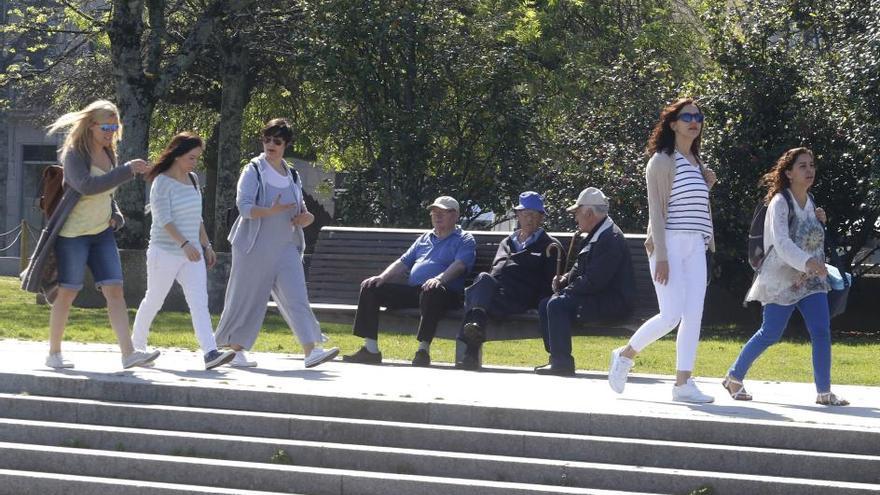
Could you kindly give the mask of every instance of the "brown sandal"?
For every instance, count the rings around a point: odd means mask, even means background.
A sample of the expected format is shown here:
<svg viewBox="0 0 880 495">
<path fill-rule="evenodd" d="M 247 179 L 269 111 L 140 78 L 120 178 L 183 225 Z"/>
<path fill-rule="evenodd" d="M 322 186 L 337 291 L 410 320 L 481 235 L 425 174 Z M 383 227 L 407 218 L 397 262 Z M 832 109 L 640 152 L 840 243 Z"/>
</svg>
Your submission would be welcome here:
<svg viewBox="0 0 880 495">
<path fill-rule="evenodd" d="M 821 405 L 832 406 L 844 406 L 849 405 L 849 401 L 838 397 L 834 394 L 830 392 L 820 393 L 817 396 L 816 403 Z"/>
<path fill-rule="evenodd" d="M 743 383 L 739 380 L 729 375 L 727 375 L 722 382 L 722 385 L 730 395 L 732 399 L 742 401 L 750 401 L 753 399 L 752 395 L 748 394 L 745 389 Z M 739 387 L 734 389 L 734 385 Z"/>
</svg>

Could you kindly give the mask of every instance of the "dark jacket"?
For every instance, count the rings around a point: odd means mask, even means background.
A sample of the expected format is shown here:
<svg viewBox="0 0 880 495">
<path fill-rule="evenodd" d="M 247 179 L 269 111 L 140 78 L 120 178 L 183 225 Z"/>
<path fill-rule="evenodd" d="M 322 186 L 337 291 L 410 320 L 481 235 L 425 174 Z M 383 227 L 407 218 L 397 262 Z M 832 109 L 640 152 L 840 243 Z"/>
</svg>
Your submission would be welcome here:
<svg viewBox="0 0 880 495">
<path fill-rule="evenodd" d="M 542 299 L 552 295 L 552 280 L 555 274 L 557 255 L 555 249 L 549 257 L 546 252 L 549 245 L 558 241 L 543 231 L 534 243 L 529 245 L 522 251 L 516 252 L 512 241 L 508 236 L 500 243 L 492 264 L 491 275 L 499 281 L 504 289 L 505 295 L 529 308 L 537 308 L 538 302 Z M 565 255 L 562 251 L 563 261 Z"/>
<path fill-rule="evenodd" d="M 90 157 L 75 150 L 67 150 L 59 157 L 64 171 L 64 192 L 54 212 L 45 225 L 31 257 L 28 267 L 19 275 L 22 281 L 21 289 L 31 292 L 42 292 L 50 303 L 54 300 L 57 287 L 57 268 L 54 252 L 54 244 L 69 215 L 83 195 L 96 194 L 113 188 L 132 179 L 135 175 L 129 163 L 116 167 L 115 157 L 107 150 L 114 166 L 108 173 L 101 176 L 91 176 Z M 116 231 L 123 227 L 124 219 L 114 199 L 111 205 L 113 213 L 112 218 L 116 220 Z"/>
<path fill-rule="evenodd" d="M 635 279 L 628 246 L 623 234 L 610 217 L 606 217 L 603 221 L 593 229 L 580 245 L 576 262 L 567 276 L 568 285 L 562 290 L 563 294 L 579 297 L 582 301 L 578 314 L 579 319 L 590 321 L 621 318 L 629 315 L 632 311 L 636 294 Z"/>
</svg>

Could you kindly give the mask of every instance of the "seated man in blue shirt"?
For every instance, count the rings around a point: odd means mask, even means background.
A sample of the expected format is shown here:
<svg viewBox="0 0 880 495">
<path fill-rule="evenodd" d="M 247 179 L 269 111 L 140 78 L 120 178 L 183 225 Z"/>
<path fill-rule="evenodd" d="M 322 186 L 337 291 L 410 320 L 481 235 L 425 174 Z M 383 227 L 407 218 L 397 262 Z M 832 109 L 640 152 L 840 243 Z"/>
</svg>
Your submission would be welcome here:
<svg viewBox="0 0 880 495">
<path fill-rule="evenodd" d="M 622 232 L 608 215 L 609 201 L 602 191 L 594 187 L 588 187 L 581 192 L 576 203 L 567 210 L 573 213 L 579 232 L 588 233 L 580 245 L 574 265 L 568 273 L 553 279 L 554 295 L 541 301 L 539 305 L 540 330 L 544 341 L 545 350 L 551 355 L 547 365 L 536 368 L 538 374 L 569 376 L 575 375 L 575 362 L 572 355 L 571 328 L 575 321 L 598 321 L 622 318 L 631 313 L 636 293 L 634 274 L 628 246 Z"/>
<path fill-rule="evenodd" d="M 461 305 L 465 276 L 473 267 L 476 256 L 474 238 L 455 224 L 459 218 L 459 204 L 453 197 L 440 196 L 429 207 L 433 230 L 420 236 L 401 257 L 390 265 L 379 275 L 368 278 L 362 282 L 353 329 L 354 334 L 365 339 L 363 347 L 353 354 L 342 357 L 344 362 L 380 364 L 383 358 L 378 347 L 378 318 L 380 306 L 391 308 L 419 307 L 421 315 L 417 337 L 420 346 L 412 362 L 413 366 L 430 366 L 429 348 L 436 332 L 439 321 L 445 311 Z M 407 284 L 391 282 L 407 278 Z"/>
<path fill-rule="evenodd" d="M 539 301 L 552 295 L 552 280 L 555 274 L 557 256 L 564 255 L 561 248 L 554 253 L 548 253 L 548 246 L 560 243 L 541 228 L 545 215 L 543 199 L 537 192 L 527 191 L 519 195 L 519 204 L 514 208 L 519 228 L 499 243 L 490 272 L 480 273 L 465 291 L 465 313 L 458 339 L 466 343 L 467 347 L 462 360 L 456 363 L 457 368 L 479 370 L 479 353 L 490 317 L 501 319 L 510 315 L 537 308 Z"/>
</svg>

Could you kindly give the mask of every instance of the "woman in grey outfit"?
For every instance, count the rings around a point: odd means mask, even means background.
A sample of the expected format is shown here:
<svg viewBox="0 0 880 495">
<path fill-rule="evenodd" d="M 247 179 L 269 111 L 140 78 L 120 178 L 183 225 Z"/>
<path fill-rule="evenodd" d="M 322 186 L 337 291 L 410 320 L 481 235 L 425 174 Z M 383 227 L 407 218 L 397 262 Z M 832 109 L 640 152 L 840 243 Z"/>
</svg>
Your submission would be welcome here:
<svg viewBox="0 0 880 495">
<path fill-rule="evenodd" d="M 237 187 L 236 202 L 240 215 L 232 227 L 228 238 L 231 244 L 232 263 L 223 312 L 215 334 L 218 346 L 228 346 L 238 352 L 232 362 L 233 367 L 254 367 L 256 362 L 247 360 L 244 351 L 252 348 L 263 323 L 270 295 L 276 303 L 282 316 L 294 332 L 304 350 L 306 368 L 312 367 L 334 358 L 339 348 L 323 349 L 320 327 L 309 305 L 302 260 L 305 242 L 302 228 L 314 222 L 314 215 L 307 211 L 298 174 L 283 159 L 283 152 L 294 136 L 290 125 L 285 119 L 272 119 L 262 129 L 263 153 L 249 162 L 240 175 Z"/>
</svg>

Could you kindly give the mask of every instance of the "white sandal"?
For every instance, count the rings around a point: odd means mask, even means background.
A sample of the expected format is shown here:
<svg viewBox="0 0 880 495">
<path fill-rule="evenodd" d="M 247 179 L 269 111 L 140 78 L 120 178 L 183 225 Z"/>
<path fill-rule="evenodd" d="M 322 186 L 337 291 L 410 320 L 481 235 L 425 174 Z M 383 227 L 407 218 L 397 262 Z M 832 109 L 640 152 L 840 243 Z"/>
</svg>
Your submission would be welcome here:
<svg viewBox="0 0 880 495">
<path fill-rule="evenodd" d="M 849 401 L 838 397 L 834 394 L 830 392 L 820 393 L 817 396 L 816 403 L 821 405 L 832 406 L 844 406 L 849 405 Z"/>
<path fill-rule="evenodd" d="M 747 393 L 742 382 L 728 374 L 722 382 L 722 385 L 730 395 L 732 399 L 740 401 L 751 401 L 753 398 L 751 394 Z M 733 391 L 733 386 L 738 385 L 737 389 Z"/>
</svg>

